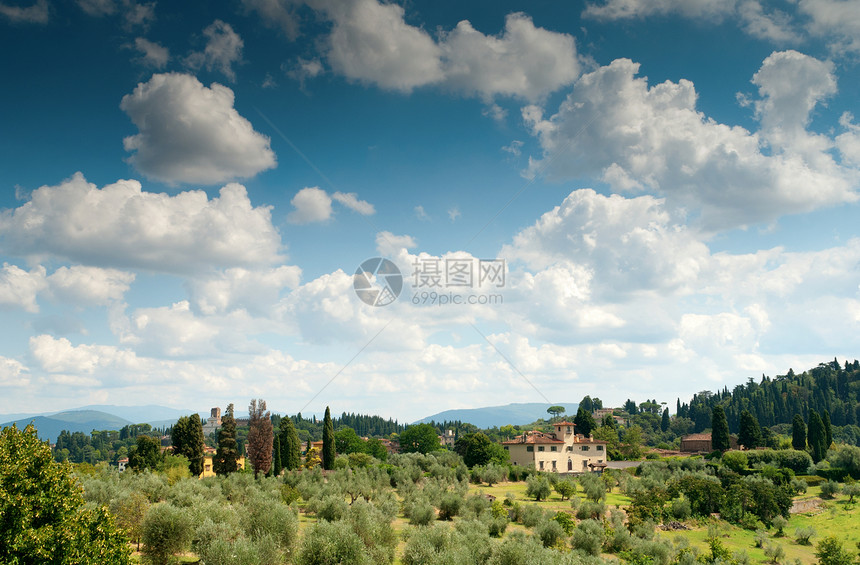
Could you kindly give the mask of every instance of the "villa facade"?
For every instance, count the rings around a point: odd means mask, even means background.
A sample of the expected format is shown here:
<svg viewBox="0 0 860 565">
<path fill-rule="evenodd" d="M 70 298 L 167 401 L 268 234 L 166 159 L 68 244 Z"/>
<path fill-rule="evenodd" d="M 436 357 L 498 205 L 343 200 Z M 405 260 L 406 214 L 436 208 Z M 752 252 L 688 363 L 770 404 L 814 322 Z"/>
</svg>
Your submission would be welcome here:
<svg viewBox="0 0 860 565">
<path fill-rule="evenodd" d="M 527 432 L 510 440 L 501 443 L 510 456 L 510 461 L 513 465 L 530 466 L 537 470 L 560 473 L 579 473 L 601 471 L 606 467 L 606 442 L 575 433 L 575 424 L 566 421 L 554 424 L 554 433 L 547 433 L 536 431 Z"/>
</svg>

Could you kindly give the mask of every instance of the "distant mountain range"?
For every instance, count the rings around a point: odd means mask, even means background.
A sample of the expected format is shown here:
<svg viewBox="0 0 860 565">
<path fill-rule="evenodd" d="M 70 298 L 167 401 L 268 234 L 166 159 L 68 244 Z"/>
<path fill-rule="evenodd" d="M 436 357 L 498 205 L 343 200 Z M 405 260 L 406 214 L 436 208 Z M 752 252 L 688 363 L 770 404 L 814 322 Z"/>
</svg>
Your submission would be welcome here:
<svg viewBox="0 0 860 565">
<path fill-rule="evenodd" d="M 14 423 L 21 429 L 33 421 L 40 438 L 54 443 L 62 430 L 67 430 L 73 433 L 78 431 L 89 434 L 94 430 L 119 430 L 126 425 L 138 423 L 148 423 L 154 427 L 166 427 L 174 424 L 179 417 L 195 413 L 191 410 L 181 410 L 153 405 L 141 406 L 91 405 L 57 413 L 52 412 L 37 414 L 31 413 L 0 415 L 0 428 L 10 426 Z"/>
<path fill-rule="evenodd" d="M 578 410 L 578 403 L 559 403 L 555 404 L 535 403 L 513 403 L 508 405 L 477 408 L 447 410 L 424 418 L 413 423 L 426 423 L 432 421 L 439 423 L 446 421 L 459 421 L 473 424 L 480 428 L 488 428 L 510 424 L 515 425 L 521 425 L 533 422 L 541 418 L 548 419 L 552 416 L 546 412 L 548 407 L 556 405 L 565 407 L 566 413 L 572 419 Z"/>
</svg>

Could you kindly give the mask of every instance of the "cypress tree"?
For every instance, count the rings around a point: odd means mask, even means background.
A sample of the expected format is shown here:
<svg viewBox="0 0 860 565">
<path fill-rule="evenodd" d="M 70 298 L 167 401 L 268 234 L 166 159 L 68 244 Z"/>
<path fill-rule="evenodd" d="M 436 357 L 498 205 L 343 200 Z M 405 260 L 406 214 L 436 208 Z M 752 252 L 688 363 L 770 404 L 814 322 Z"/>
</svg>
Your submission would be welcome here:
<svg viewBox="0 0 860 565">
<path fill-rule="evenodd" d="M 818 413 L 814 409 L 810 409 L 809 414 L 809 419 L 807 429 L 807 439 L 811 453 L 814 462 L 817 463 L 823 459 L 826 453 L 826 448 L 825 444 L 826 438 L 824 425 Z"/>
<path fill-rule="evenodd" d="M 592 413 L 584 409 L 580 404 L 577 414 L 574 419 L 573 423 L 575 424 L 575 431 L 582 434 L 587 437 L 591 435 L 592 431 L 597 427 L 597 425 L 593 418 Z"/>
<path fill-rule="evenodd" d="M 806 426 L 801 415 L 800 414 L 796 414 L 793 419 L 792 424 L 792 445 L 793 449 L 800 451 L 806 450 Z"/>
<path fill-rule="evenodd" d="M 203 461 L 205 444 L 204 440 L 202 424 L 200 417 L 196 414 L 180 417 L 174 426 L 171 432 L 171 440 L 174 455 L 183 455 L 189 460 L 189 470 L 193 476 L 199 476 L 203 470 Z"/>
<path fill-rule="evenodd" d="M 323 432 L 323 443 L 322 464 L 324 470 L 333 470 L 334 460 L 336 456 L 333 425 L 328 405 L 325 412 Z"/>
<path fill-rule="evenodd" d="M 731 446 L 730 442 L 729 429 L 724 409 L 719 404 L 712 409 L 712 449 L 716 451 L 725 451 L 729 450 Z"/>
<path fill-rule="evenodd" d="M 279 436 L 281 452 L 281 463 L 282 467 L 288 470 L 298 469 L 301 465 L 301 444 L 295 427 L 291 418 L 286 417 L 281 420 L 279 430 Z"/>
<path fill-rule="evenodd" d="M 661 431 L 665 432 L 668 430 L 670 423 L 669 411 L 668 408 L 665 408 L 662 415 L 661 424 Z"/>
<path fill-rule="evenodd" d="M 738 443 L 748 449 L 753 449 L 761 444 L 761 429 L 757 420 L 748 410 L 743 410 L 740 416 Z"/>
<path fill-rule="evenodd" d="M 825 410 L 822 415 L 822 419 L 825 435 L 825 454 L 830 447 L 833 442 L 832 432 L 831 419 L 829 411 Z"/>
<path fill-rule="evenodd" d="M 233 414 L 234 407 L 232 403 L 227 406 L 225 417 L 222 420 L 222 425 L 218 432 L 218 446 L 215 457 L 213 461 L 213 469 L 217 475 L 224 475 L 238 471 L 238 444 L 236 440 L 236 423 Z"/>
<path fill-rule="evenodd" d="M 275 435 L 273 438 L 273 453 L 272 474 L 276 477 L 280 475 L 282 469 L 281 458 L 281 452 L 279 436 Z"/>
</svg>

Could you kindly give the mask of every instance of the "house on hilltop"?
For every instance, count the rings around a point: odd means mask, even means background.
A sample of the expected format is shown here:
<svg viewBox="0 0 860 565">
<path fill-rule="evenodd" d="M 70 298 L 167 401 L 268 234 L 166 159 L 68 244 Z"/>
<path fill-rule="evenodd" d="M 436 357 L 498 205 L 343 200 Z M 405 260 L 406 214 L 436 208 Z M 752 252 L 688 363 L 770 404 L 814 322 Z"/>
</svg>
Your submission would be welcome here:
<svg viewBox="0 0 860 565">
<path fill-rule="evenodd" d="M 504 449 L 509 452 L 511 463 L 515 465 L 532 466 L 537 470 L 561 473 L 579 473 L 599 471 L 606 467 L 606 442 L 575 433 L 575 425 L 571 422 L 564 421 L 553 424 L 555 431 L 547 434 L 536 430 L 525 433 L 510 440 L 502 442 Z"/>
</svg>

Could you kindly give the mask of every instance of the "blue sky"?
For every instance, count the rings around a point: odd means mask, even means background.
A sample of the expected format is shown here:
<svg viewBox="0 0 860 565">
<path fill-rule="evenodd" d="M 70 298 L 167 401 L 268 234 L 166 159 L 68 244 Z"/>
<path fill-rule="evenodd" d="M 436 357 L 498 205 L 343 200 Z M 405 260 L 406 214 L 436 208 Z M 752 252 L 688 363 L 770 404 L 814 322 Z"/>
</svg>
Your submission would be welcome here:
<svg viewBox="0 0 860 565">
<path fill-rule="evenodd" d="M 860 178 L 860 20 L 857 0 L 595 0 L 591 2 L 381 2 L 377 0 L 255 0 L 177 3 L 100 0 L 14 2 L 0 1 L 0 69 L 5 77 L 0 99 L 0 413 L 57 410 L 85 404 L 157 404 L 201 410 L 263 397 L 276 412 L 366 411 L 409 421 L 446 409 L 518 402 L 568 402 L 589 394 L 617 406 L 628 398 L 667 401 L 832 359 L 855 358 L 860 317 L 860 236 L 857 225 Z M 401 270 L 405 285 L 397 301 L 381 307 L 363 303 L 353 290 L 354 272 L 368 257 L 387 257 Z M 481 268 L 504 263 L 504 279 L 476 280 Z M 451 278 L 418 278 L 434 266 Z M 457 264 L 476 278 L 456 278 Z"/>
</svg>

